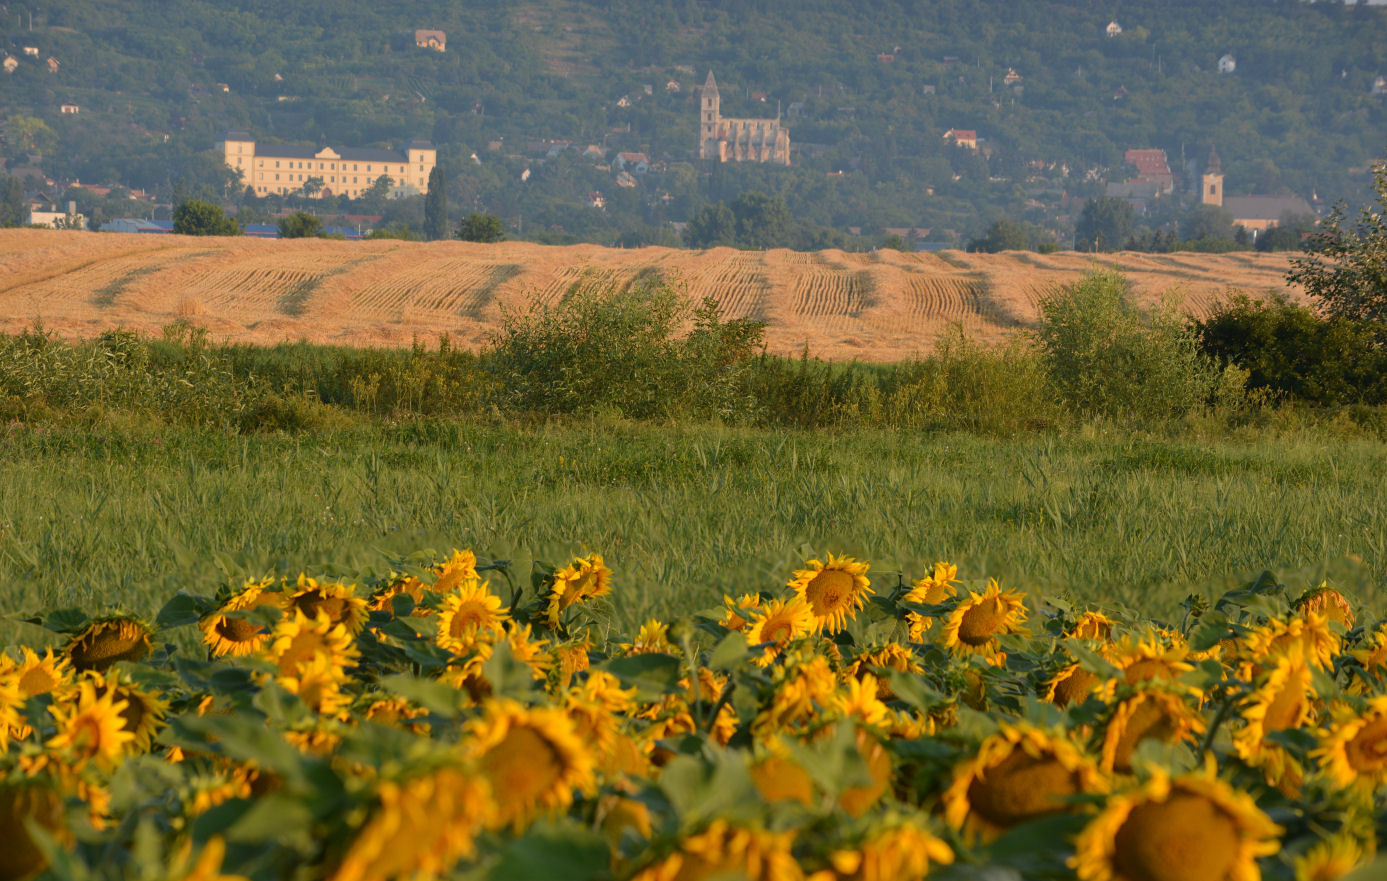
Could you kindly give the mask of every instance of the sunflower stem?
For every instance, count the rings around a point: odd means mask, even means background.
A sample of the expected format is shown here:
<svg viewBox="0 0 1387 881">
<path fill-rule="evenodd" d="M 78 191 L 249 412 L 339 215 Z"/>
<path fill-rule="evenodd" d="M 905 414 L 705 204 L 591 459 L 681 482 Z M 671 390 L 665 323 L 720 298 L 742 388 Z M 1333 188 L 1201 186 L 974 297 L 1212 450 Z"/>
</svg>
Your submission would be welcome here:
<svg viewBox="0 0 1387 881">
<path fill-rule="evenodd" d="M 712 734 L 712 729 L 723 708 L 729 704 L 731 696 L 736 684 L 735 679 L 729 676 L 727 684 L 723 689 L 706 720 L 706 724 L 700 723 L 706 734 Z"/>
<path fill-rule="evenodd" d="M 1213 740 L 1222 724 L 1230 713 L 1239 696 L 1235 693 L 1231 693 L 1220 706 L 1218 711 L 1210 723 L 1204 739 L 1201 743 L 1198 758 L 1202 762 L 1211 748 Z"/>
</svg>

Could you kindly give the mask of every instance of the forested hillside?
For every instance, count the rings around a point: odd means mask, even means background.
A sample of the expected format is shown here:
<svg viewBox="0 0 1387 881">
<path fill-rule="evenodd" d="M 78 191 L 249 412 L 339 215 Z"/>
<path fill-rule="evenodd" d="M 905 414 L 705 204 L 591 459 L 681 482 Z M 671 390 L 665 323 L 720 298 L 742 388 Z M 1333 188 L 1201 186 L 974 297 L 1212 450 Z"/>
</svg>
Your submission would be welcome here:
<svg viewBox="0 0 1387 881">
<path fill-rule="evenodd" d="M 1083 200 L 1129 174 L 1121 160 L 1127 148 L 1165 148 L 1178 175 L 1217 144 L 1229 194 L 1262 193 L 1363 201 L 1370 161 L 1385 151 L 1387 95 L 1372 95 L 1373 79 L 1387 72 L 1387 10 L 1360 4 L 1184 0 L 1152 3 L 798 0 L 529 0 L 525 2 L 335 2 L 68 0 L 0 4 L 0 48 L 19 63 L 0 79 L 1 151 L 12 168 L 37 164 L 49 176 L 146 188 L 168 200 L 177 191 L 240 200 L 210 149 L 218 132 L 234 125 L 268 142 L 379 146 L 422 134 L 438 144 L 453 213 L 484 209 L 503 216 L 513 235 L 631 243 L 670 240 L 669 221 L 687 221 L 699 208 L 755 190 L 784 198 L 796 223 L 828 245 L 854 227 L 871 236 L 892 227 L 928 227 L 930 237 L 972 236 L 1003 215 L 1064 239 Z M 719 79 L 725 116 L 783 116 L 793 139 L 793 166 L 710 165 L 694 159 L 698 87 L 711 68 Z M 645 152 L 655 170 L 620 187 L 610 160 L 617 150 Z M 984 149 L 975 153 L 944 141 L 947 129 L 975 129 Z M 446 52 L 415 47 L 416 27 L 446 31 Z M 1153 228 L 1175 219 L 1179 200 L 1164 200 L 1142 221 Z M 374 206 L 407 221 L 418 206 Z M 1216 71 L 1225 53 L 1237 59 L 1233 73 Z M 579 154 L 590 143 L 606 150 L 603 160 Z M 605 209 L 587 204 L 594 192 L 604 193 Z"/>
</svg>

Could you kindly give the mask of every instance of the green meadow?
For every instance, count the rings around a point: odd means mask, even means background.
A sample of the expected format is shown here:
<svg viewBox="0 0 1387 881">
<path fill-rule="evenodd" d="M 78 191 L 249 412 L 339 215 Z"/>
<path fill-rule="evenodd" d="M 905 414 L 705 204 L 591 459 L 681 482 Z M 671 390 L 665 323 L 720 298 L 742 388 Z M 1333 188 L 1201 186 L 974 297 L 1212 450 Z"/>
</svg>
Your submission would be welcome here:
<svg viewBox="0 0 1387 881">
<path fill-rule="evenodd" d="M 1380 441 L 1313 431 L 1202 441 L 1092 429 L 1002 437 L 867 429 L 836 431 L 665 425 L 598 419 L 537 427 L 436 420 L 365 424 L 316 433 L 239 435 L 213 429 L 8 425 L 0 437 L 0 644 L 41 638 L 43 632 L 17 621 L 18 614 L 67 606 L 151 615 L 178 589 L 204 594 L 269 572 L 306 572 L 362 584 L 420 563 L 415 552 L 471 548 L 484 559 L 509 559 L 523 573 L 531 560 L 562 565 L 573 554 L 595 550 L 614 569 L 613 622 L 627 632 L 651 615 L 666 620 L 720 603 L 723 595 L 778 589 L 806 559 L 832 552 L 868 560 L 877 589 L 920 577 L 936 559 L 954 561 L 970 588 L 996 577 L 1004 586 L 1103 608 L 1123 606 L 1177 621 L 1186 596 L 1211 597 L 1269 572 L 1296 592 L 1327 579 L 1374 616 L 1387 610 L 1387 511 L 1382 501 L 1387 451 Z"/>
</svg>

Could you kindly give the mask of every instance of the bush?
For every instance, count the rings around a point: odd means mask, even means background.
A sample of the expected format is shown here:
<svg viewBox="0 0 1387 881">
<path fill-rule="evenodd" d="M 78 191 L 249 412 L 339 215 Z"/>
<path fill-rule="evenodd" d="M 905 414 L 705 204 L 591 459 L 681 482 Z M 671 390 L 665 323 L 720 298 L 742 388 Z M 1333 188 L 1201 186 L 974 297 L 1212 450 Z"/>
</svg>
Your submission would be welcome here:
<svg viewBox="0 0 1387 881">
<path fill-rule="evenodd" d="M 501 220 L 494 215 L 482 213 L 470 213 L 462 219 L 455 236 L 464 241 L 488 243 L 501 242 L 504 238 L 504 230 Z"/>
<path fill-rule="evenodd" d="M 202 236 L 232 236 L 241 235 L 242 231 L 239 223 L 233 218 L 226 216 L 221 207 L 207 202 L 196 200 L 189 200 L 178 205 L 172 214 L 174 234 Z"/>
<path fill-rule="evenodd" d="M 1041 315 L 1035 334 L 1047 374 L 1062 401 L 1078 413 L 1121 420 L 1140 419 L 1162 420 L 1191 414 L 1236 391 L 1236 375 L 1222 376 L 1218 364 L 1200 350 L 1197 333 L 1180 319 L 1170 301 L 1148 311 L 1131 303 L 1127 281 L 1113 270 L 1091 273 L 1075 284 L 1063 286 L 1040 302 Z"/>
<path fill-rule="evenodd" d="M 1387 325 L 1387 160 L 1374 163 L 1373 170 L 1377 209 L 1367 205 L 1361 209 L 1356 227 L 1346 227 L 1343 203 L 1337 204 L 1318 232 L 1310 235 L 1309 256 L 1291 259 L 1292 268 L 1286 275 L 1288 283 L 1301 285 L 1331 315 Z"/>
<path fill-rule="evenodd" d="M 1249 372 L 1248 383 L 1252 389 L 1264 389 L 1314 406 L 1336 407 L 1354 404 L 1387 404 L 1387 332 L 1381 325 L 1339 317 L 1322 318 L 1310 309 L 1285 301 L 1254 301 L 1242 294 L 1221 307 L 1197 328 L 1204 353 L 1222 362 L 1235 364 Z"/>
<path fill-rule="evenodd" d="M 321 220 L 315 216 L 305 211 L 297 211 L 279 221 L 278 227 L 282 238 L 305 238 L 318 236 L 322 228 Z"/>
<path fill-rule="evenodd" d="M 612 410 L 631 418 L 671 417 L 740 418 L 753 409 L 747 381 L 753 354 L 761 343 L 761 324 L 743 320 L 722 322 L 715 303 L 707 299 L 699 310 L 691 310 L 685 290 L 647 274 L 622 288 L 586 280 L 576 284 L 556 306 L 534 303 L 524 312 L 506 312 L 487 357 L 497 376 L 505 405 L 519 411 L 560 414 Z M 683 337 L 676 336 L 692 319 L 693 329 Z"/>
</svg>

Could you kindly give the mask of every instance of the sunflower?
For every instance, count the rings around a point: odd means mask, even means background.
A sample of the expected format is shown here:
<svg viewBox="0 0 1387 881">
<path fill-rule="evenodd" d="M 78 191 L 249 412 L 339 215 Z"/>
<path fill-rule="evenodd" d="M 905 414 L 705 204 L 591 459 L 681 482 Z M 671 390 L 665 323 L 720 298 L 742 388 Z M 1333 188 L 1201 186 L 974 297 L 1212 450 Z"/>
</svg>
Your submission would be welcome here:
<svg viewBox="0 0 1387 881">
<path fill-rule="evenodd" d="M 756 664 L 763 667 L 771 664 L 789 642 L 807 635 L 814 630 L 814 617 L 809 605 L 798 597 L 768 601 L 757 611 L 752 613 L 745 630 L 748 645 L 763 645 L 767 648 L 753 659 Z"/>
<path fill-rule="evenodd" d="M 595 553 L 584 557 L 576 558 L 568 565 L 554 573 L 545 615 L 549 627 L 558 627 L 561 615 L 573 604 L 610 593 L 612 570 L 606 567 L 601 556 Z"/>
<path fill-rule="evenodd" d="M 1099 690 L 1102 684 L 1100 677 L 1084 669 L 1076 662 L 1062 668 L 1046 683 L 1045 700 L 1061 708 L 1074 704 L 1082 703 L 1090 695 Z"/>
<path fill-rule="evenodd" d="M 1387 681 L 1387 624 L 1384 624 L 1371 634 L 1363 648 L 1351 650 L 1348 654 L 1360 664 L 1366 676 L 1355 676 L 1350 685 L 1350 691 L 1360 694 L 1370 690 L 1369 682 L 1375 679 L 1379 690 Z"/>
<path fill-rule="evenodd" d="M 1312 612 L 1322 615 L 1331 622 L 1339 624 L 1346 630 L 1350 630 L 1354 627 L 1355 616 L 1349 603 L 1340 592 L 1330 587 L 1327 582 L 1322 582 L 1319 586 L 1303 594 L 1293 605 L 1294 612 L 1300 616 Z"/>
<path fill-rule="evenodd" d="M 313 712 L 323 716 L 336 716 L 351 703 L 351 696 L 343 692 L 347 677 L 341 666 L 337 665 L 331 655 L 324 653 L 316 653 L 295 666 L 292 674 L 279 676 L 275 679 L 282 688 L 298 696 Z"/>
<path fill-rule="evenodd" d="M 827 564 L 815 559 L 806 561 L 806 569 L 796 571 L 788 586 L 808 605 L 813 616 L 813 631 L 826 630 L 830 633 L 836 633 L 844 627 L 848 618 L 855 618 L 857 613 L 865 604 L 867 595 L 872 594 L 866 574 L 870 564 L 857 561 L 851 556 L 836 557 L 830 552 Z"/>
<path fill-rule="evenodd" d="M 405 728 L 420 736 L 428 736 L 430 732 L 429 723 L 413 721 L 428 715 L 428 710 L 411 704 L 405 697 L 378 697 L 367 704 L 362 715 L 368 721 L 391 727 Z"/>
<path fill-rule="evenodd" d="M 28 647 L 21 647 L 22 660 L 16 662 L 7 656 L 0 654 L 0 671 L 12 671 L 15 676 L 22 700 L 53 692 L 62 692 L 73 684 L 73 670 L 67 656 L 57 654 L 50 648 L 41 656 Z"/>
<path fill-rule="evenodd" d="M 838 797 L 838 805 L 850 816 L 856 818 L 862 816 L 882 799 L 890 788 L 893 775 L 893 761 L 890 753 L 878 737 L 865 728 L 858 727 L 855 740 L 857 751 L 868 772 L 868 782 L 857 786 L 843 788 Z"/>
<path fill-rule="evenodd" d="M 154 737 L 163 726 L 168 704 L 157 691 L 146 691 L 139 688 L 117 670 L 104 675 L 95 673 L 87 674 L 95 686 L 97 697 L 112 695 L 116 701 L 123 701 L 127 706 L 120 712 L 124 729 L 135 737 L 128 746 L 131 753 L 144 753 L 152 750 Z"/>
<path fill-rule="evenodd" d="M 1317 843 L 1294 861 L 1295 881 L 1335 881 L 1367 862 L 1372 857 L 1354 837 L 1344 834 L 1340 834 Z"/>
<path fill-rule="evenodd" d="M 1279 656 L 1299 651 L 1311 665 L 1319 669 L 1330 669 L 1334 655 L 1339 651 L 1341 639 L 1330 629 L 1327 616 L 1308 610 L 1301 616 L 1284 621 L 1273 620 L 1245 635 L 1242 640 L 1240 655 L 1245 658 L 1238 671 L 1239 678 L 1251 680 L 1260 675 L 1267 663 Z"/>
<path fill-rule="evenodd" d="M 1358 714 L 1347 708 L 1339 708 L 1331 718 L 1329 726 L 1318 730 L 1318 747 L 1310 752 L 1310 757 L 1318 761 L 1325 776 L 1336 786 L 1342 788 L 1356 787 L 1370 794 L 1387 783 L 1387 695 L 1369 698 L 1366 712 Z"/>
<path fill-rule="evenodd" d="M 72 757 L 74 767 L 80 767 L 91 761 L 108 770 L 114 767 L 135 739 L 135 734 L 126 729 L 126 719 L 123 714 L 129 705 L 127 701 L 118 699 L 113 692 L 98 696 L 96 683 L 89 680 L 78 683 L 76 693 L 70 700 L 50 706 L 49 711 L 54 717 L 58 732 L 45 744 L 49 749 L 66 753 Z"/>
<path fill-rule="evenodd" d="M 74 637 L 65 648 L 65 652 L 77 671 L 91 670 L 104 671 L 117 662 L 124 661 L 138 662 L 146 658 L 151 650 L 150 629 L 140 621 L 127 616 L 115 616 L 94 621 L 80 634 Z"/>
<path fill-rule="evenodd" d="M 1062 733 L 1048 731 L 1027 724 L 1013 725 L 1003 723 L 998 734 L 984 740 L 976 756 L 959 764 L 942 800 L 945 821 L 973 841 L 991 841 L 1015 825 L 1044 816 L 1074 810 L 1065 800 L 1071 796 L 1106 792 L 1108 783 L 1093 761 Z"/>
<path fill-rule="evenodd" d="M 815 788 L 812 778 L 804 767 L 786 754 L 778 739 L 768 742 L 768 754 L 750 765 L 749 771 L 753 785 L 762 799 L 769 804 L 784 802 L 795 802 L 807 808 L 813 805 Z"/>
<path fill-rule="evenodd" d="M 333 624 L 324 610 L 319 610 L 315 618 L 310 619 L 300 610 L 295 609 L 292 619 L 287 617 L 276 626 L 268 651 L 269 659 L 279 666 L 279 676 L 297 677 L 299 668 L 320 654 L 327 655 L 336 667 L 343 669 L 357 660 L 360 654 L 344 624 Z"/>
<path fill-rule="evenodd" d="M 1070 630 L 1064 635 L 1069 638 L 1086 639 L 1107 642 L 1111 642 L 1115 622 L 1100 612 L 1092 611 L 1085 611 Z"/>
<path fill-rule="evenodd" d="M 942 561 L 936 563 L 932 573 L 914 582 L 910 590 L 901 597 L 902 601 L 925 605 L 937 605 L 957 595 L 955 585 L 958 567 Z M 906 611 L 906 619 L 909 625 L 910 641 L 921 642 L 933 624 L 933 619 L 914 611 Z"/>
<path fill-rule="evenodd" d="M 432 614 L 432 610 L 423 606 L 425 584 L 417 577 L 392 572 L 388 583 L 372 595 L 367 605 L 368 611 L 394 612 L 393 598 L 397 596 L 408 596 L 413 602 L 415 609 L 412 614 L 419 617 L 426 617 Z"/>
<path fill-rule="evenodd" d="M 1258 686 L 1248 697 L 1242 708 L 1242 715 L 1246 723 L 1233 737 L 1234 752 L 1247 764 L 1262 769 L 1271 783 L 1292 787 L 1299 786 L 1301 772 L 1298 763 L 1277 743 L 1268 739 L 1267 734 L 1301 727 L 1312 719 L 1314 711 L 1313 671 L 1301 653 L 1296 651 L 1276 658 L 1274 667 L 1262 677 Z"/>
<path fill-rule="evenodd" d="M 475 853 L 475 835 L 488 823 L 495 809 L 485 777 L 466 768 L 446 767 L 403 782 L 382 781 L 376 795 L 377 803 L 328 881 L 371 881 L 388 878 L 434 879 L 448 876 L 458 861 Z"/>
<path fill-rule="evenodd" d="M 748 593 L 735 600 L 730 596 L 724 594 L 724 603 L 725 613 L 720 625 L 730 630 L 742 632 L 746 627 L 752 615 L 763 607 L 763 601 L 760 595 Z"/>
<path fill-rule="evenodd" d="M 319 611 L 324 612 L 334 626 L 343 626 L 348 634 L 355 635 L 364 625 L 368 615 L 365 600 L 355 595 L 355 587 L 333 582 L 320 583 L 315 579 L 301 573 L 298 577 L 295 587 L 285 600 L 285 609 L 287 616 L 300 611 L 309 619 L 315 618 Z"/>
<path fill-rule="evenodd" d="M 0 841 L 4 842 L 4 847 L 0 847 L 0 879 L 25 879 L 37 875 L 48 866 L 47 858 L 31 835 L 30 824 L 38 827 L 63 844 L 70 843 L 71 837 L 67 830 L 62 797 L 59 792 L 47 785 L 42 779 L 31 778 L 26 780 L 0 784 Z"/>
<path fill-rule="evenodd" d="M 184 845 L 184 852 L 178 855 L 169 877 L 176 877 L 181 881 L 250 881 L 244 876 L 223 874 L 221 870 L 226 848 L 224 839 L 220 836 L 213 836 L 206 843 L 191 866 L 187 866 L 191 851 L 191 840 Z"/>
<path fill-rule="evenodd" d="M 874 675 L 867 673 L 860 678 L 849 677 L 832 699 L 831 705 L 842 718 L 853 718 L 869 726 L 880 727 L 888 720 L 888 708 L 878 696 L 878 680 Z"/>
<path fill-rule="evenodd" d="M 433 569 L 437 576 L 431 590 L 441 594 L 446 594 L 465 582 L 476 580 L 479 576 L 476 555 L 470 550 L 462 550 L 454 549 L 451 558 Z"/>
<path fill-rule="evenodd" d="M 282 606 L 283 598 L 279 592 L 267 590 L 274 581 L 268 578 L 261 580 L 248 580 L 239 591 L 198 622 L 203 634 L 203 641 L 209 648 L 214 657 L 251 655 L 260 650 L 269 637 L 268 629 L 239 617 L 229 616 L 230 612 L 244 611 L 262 607 Z"/>
<path fill-rule="evenodd" d="M 845 676 L 859 678 L 872 671 L 889 674 L 889 670 L 911 674 L 922 674 L 924 669 L 910 648 L 895 642 L 888 642 L 881 646 L 865 650 L 859 654 L 845 670 Z M 886 701 L 894 700 L 895 696 L 887 682 L 883 679 L 878 681 L 878 693 L 881 700 Z"/>
<path fill-rule="evenodd" d="M 11 670 L 0 669 L 0 755 L 6 750 L 12 733 L 20 730 L 24 724 L 20 712 L 24 700 L 18 684 L 18 675 Z"/>
<path fill-rule="evenodd" d="M 837 679 L 827 659 L 820 655 L 809 653 L 794 653 L 777 672 L 770 704 L 762 709 L 752 726 L 758 737 L 764 738 L 781 733 L 791 728 L 818 721 L 823 707 L 828 706 L 837 690 Z"/>
<path fill-rule="evenodd" d="M 1021 626 L 1027 616 L 1022 594 L 1012 591 L 1003 592 L 995 579 L 990 579 L 986 588 L 982 593 L 971 591 L 968 599 L 960 601 L 944 624 L 944 645 L 956 654 L 977 654 L 994 666 L 1004 666 L 1006 655 L 997 647 L 997 638 L 1002 635 L 1028 632 Z"/>
<path fill-rule="evenodd" d="M 444 597 L 440 610 L 436 644 L 457 655 L 464 655 L 482 641 L 501 635 L 504 631 L 504 623 L 509 617 L 509 610 L 502 607 L 500 598 L 489 591 L 487 582 L 476 579 L 462 582 Z"/>
<path fill-rule="evenodd" d="M 713 879 L 742 878 L 748 881 L 802 881 L 804 875 L 791 852 L 794 835 L 793 831 L 775 833 L 756 828 L 730 825 L 726 819 L 719 818 L 712 821 L 706 829 L 681 841 L 676 851 L 635 875 L 631 881 L 709 881 Z"/>
<path fill-rule="evenodd" d="M 668 636 L 669 626 L 656 619 L 652 618 L 646 621 L 639 630 L 631 643 L 620 643 L 619 647 L 625 653 L 631 655 L 649 653 L 673 653 L 675 649 Z"/>
<path fill-rule="evenodd" d="M 1194 736 L 1204 733 L 1206 725 L 1202 716 L 1190 706 L 1183 694 L 1160 687 L 1145 686 L 1116 704 L 1102 729 L 1100 767 L 1107 772 L 1132 773 L 1132 754 L 1141 741 L 1148 739 L 1169 743 L 1192 741 Z"/>
<path fill-rule="evenodd" d="M 1248 794 L 1237 791 L 1217 778 L 1211 761 L 1202 772 L 1193 772 L 1173 779 L 1160 767 L 1152 768 L 1153 777 L 1139 788 L 1110 799 L 1100 814 L 1085 827 L 1076 840 L 1076 852 L 1069 863 L 1081 881 L 1254 881 L 1261 876 L 1255 859 L 1278 852 L 1277 836 L 1283 831 L 1262 812 Z"/>
<path fill-rule="evenodd" d="M 557 690 L 561 691 L 568 688 L 574 676 L 589 669 L 590 663 L 589 651 L 592 646 L 590 639 L 586 637 L 582 639 L 552 646 L 550 650 L 553 665 L 557 672 Z"/>
<path fill-rule="evenodd" d="M 566 807 L 572 802 L 574 790 L 586 791 L 594 786 L 592 754 L 577 737 L 572 720 L 559 708 L 526 708 L 510 699 L 496 699 L 486 703 L 483 717 L 468 723 L 469 751 L 479 773 L 501 797 L 494 818 L 495 827 L 510 825 L 517 831 L 534 815 Z"/>
<path fill-rule="evenodd" d="M 599 799 L 596 812 L 596 821 L 607 839 L 609 847 L 614 856 L 620 853 L 620 843 L 629 833 L 643 841 L 649 840 L 653 833 L 651 814 L 647 805 L 630 797 L 609 793 Z"/>
<path fill-rule="evenodd" d="M 1128 636 L 1109 646 L 1103 653 L 1106 658 L 1122 671 L 1122 681 L 1129 685 L 1133 685 L 1152 680 L 1171 682 L 1195 668 L 1187 660 L 1189 653 L 1187 646 L 1180 644 L 1173 644 L 1156 631 L 1148 629 L 1142 636 Z"/>
<path fill-rule="evenodd" d="M 919 881 L 928 875 L 931 865 L 948 865 L 954 861 L 954 855 L 948 844 L 915 820 L 906 819 L 884 827 L 876 825 L 868 836 L 856 849 L 835 851 L 830 857 L 830 862 L 841 881 Z"/>
</svg>

